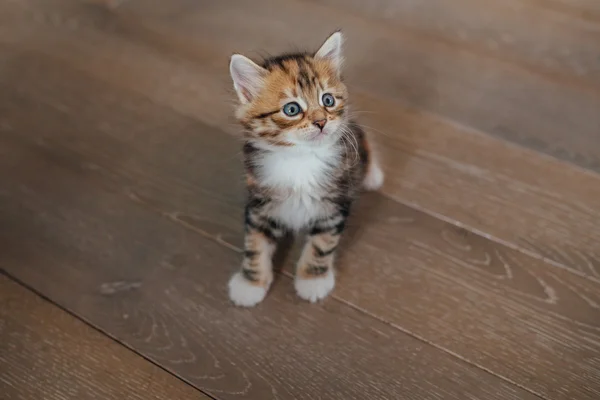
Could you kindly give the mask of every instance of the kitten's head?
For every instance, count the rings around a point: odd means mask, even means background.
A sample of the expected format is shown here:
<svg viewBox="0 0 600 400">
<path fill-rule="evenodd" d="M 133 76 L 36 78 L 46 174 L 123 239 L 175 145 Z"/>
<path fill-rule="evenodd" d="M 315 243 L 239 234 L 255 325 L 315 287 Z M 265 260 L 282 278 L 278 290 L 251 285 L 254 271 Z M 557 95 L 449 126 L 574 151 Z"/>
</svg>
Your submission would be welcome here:
<svg viewBox="0 0 600 400">
<path fill-rule="evenodd" d="M 230 64 L 230 71 L 240 103 L 236 115 L 246 130 L 249 137 L 261 143 L 274 146 L 313 146 L 336 141 L 342 133 L 346 119 L 346 110 L 347 90 L 341 79 L 341 68 L 342 60 L 341 49 L 343 37 L 339 31 L 330 36 L 315 54 L 287 54 L 265 60 L 261 67 L 240 54 L 233 55 Z"/>
</svg>

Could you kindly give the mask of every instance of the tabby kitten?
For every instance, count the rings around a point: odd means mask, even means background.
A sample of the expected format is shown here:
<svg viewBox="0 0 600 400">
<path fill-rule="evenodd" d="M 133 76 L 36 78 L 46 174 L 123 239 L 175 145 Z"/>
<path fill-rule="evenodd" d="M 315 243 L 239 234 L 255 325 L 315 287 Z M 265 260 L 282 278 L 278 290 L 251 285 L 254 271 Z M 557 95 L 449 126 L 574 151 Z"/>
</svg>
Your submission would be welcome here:
<svg viewBox="0 0 600 400">
<path fill-rule="evenodd" d="M 230 73 L 240 102 L 236 115 L 244 129 L 244 153 L 248 198 L 245 211 L 245 251 L 241 270 L 233 275 L 229 283 L 229 296 L 236 305 L 252 307 L 263 300 L 273 280 L 272 259 L 278 240 L 287 232 L 307 232 L 307 241 L 297 265 L 295 283 L 296 292 L 303 299 L 314 302 L 327 296 L 335 285 L 333 265 L 335 252 L 352 204 L 361 187 L 370 190 L 378 189 L 383 181 L 383 173 L 373 157 L 364 132 L 357 124 L 348 118 L 347 91 L 341 77 L 342 56 L 341 51 L 343 37 L 339 31 L 330 36 L 315 54 L 287 54 L 267 59 L 260 66 L 240 54 L 231 56 Z"/>
</svg>

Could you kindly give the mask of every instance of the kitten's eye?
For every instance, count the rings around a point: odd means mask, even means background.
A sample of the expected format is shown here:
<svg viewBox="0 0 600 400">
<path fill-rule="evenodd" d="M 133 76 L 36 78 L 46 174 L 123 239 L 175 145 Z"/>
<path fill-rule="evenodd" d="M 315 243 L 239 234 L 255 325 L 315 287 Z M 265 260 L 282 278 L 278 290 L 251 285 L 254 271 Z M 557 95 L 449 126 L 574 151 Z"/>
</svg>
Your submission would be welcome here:
<svg viewBox="0 0 600 400">
<path fill-rule="evenodd" d="M 335 103 L 335 99 L 334 99 L 333 95 L 329 94 L 330 93 L 325 93 L 324 95 L 323 93 L 322 99 L 323 105 L 326 107 L 333 107 Z"/>
<path fill-rule="evenodd" d="M 283 107 L 283 112 L 288 116 L 292 117 L 298 115 L 302 110 L 300 106 L 297 102 L 292 102 L 285 104 Z"/>
</svg>

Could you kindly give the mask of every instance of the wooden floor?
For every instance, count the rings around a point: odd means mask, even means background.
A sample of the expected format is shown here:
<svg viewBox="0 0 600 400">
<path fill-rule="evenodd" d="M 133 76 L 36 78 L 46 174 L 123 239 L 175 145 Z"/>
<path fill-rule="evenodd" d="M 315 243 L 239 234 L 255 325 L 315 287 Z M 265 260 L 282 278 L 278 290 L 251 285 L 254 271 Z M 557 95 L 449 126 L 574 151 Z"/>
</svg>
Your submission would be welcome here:
<svg viewBox="0 0 600 400">
<path fill-rule="evenodd" d="M 368 0 L 209 1 L 193 0 L 124 0 L 107 7 L 104 0 L 0 0 L 0 269 L 0 399 L 260 399 L 491 399 L 600 400 L 600 2 L 596 0 Z M 363 196 L 355 213 L 339 261 L 338 285 L 332 298 L 313 306 L 295 297 L 290 276 L 294 253 L 280 260 L 283 271 L 265 302 L 251 311 L 230 306 L 225 282 L 241 261 L 243 186 L 238 127 L 232 117 L 232 94 L 227 65 L 233 51 L 255 56 L 301 46 L 316 48 L 329 32 L 341 27 L 346 33 L 347 76 L 358 119 L 373 133 L 383 158 L 387 180 L 382 192 Z"/>
</svg>

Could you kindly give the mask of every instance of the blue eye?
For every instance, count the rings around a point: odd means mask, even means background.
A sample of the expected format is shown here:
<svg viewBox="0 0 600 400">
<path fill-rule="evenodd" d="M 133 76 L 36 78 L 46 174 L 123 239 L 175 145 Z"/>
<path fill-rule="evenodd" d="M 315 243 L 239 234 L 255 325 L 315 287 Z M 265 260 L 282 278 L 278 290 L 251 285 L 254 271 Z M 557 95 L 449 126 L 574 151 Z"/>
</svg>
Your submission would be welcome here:
<svg viewBox="0 0 600 400">
<path fill-rule="evenodd" d="M 323 105 L 326 107 L 332 107 L 335 105 L 335 101 L 334 96 L 328 93 L 324 93 L 326 94 L 323 94 L 322 99 Z"/>
<path fill-rule="evenodd" d="M 289 103 L 288 103 L 283 106 L 283 113 L 290 117 L 298 115 L 302 110 L 300 106 L 297 102 L 291 102 Z"/>
</svg>

